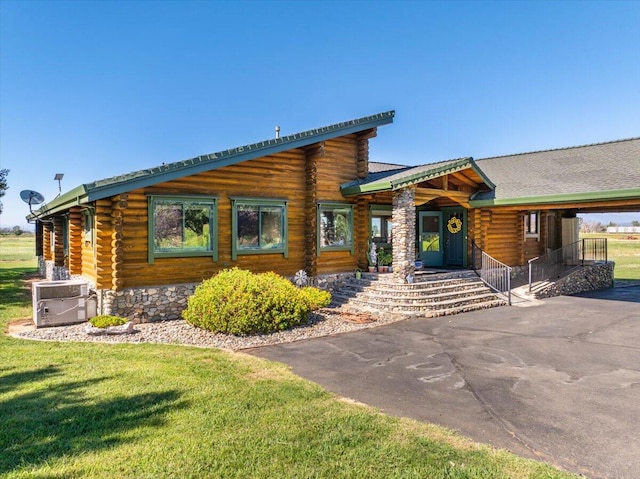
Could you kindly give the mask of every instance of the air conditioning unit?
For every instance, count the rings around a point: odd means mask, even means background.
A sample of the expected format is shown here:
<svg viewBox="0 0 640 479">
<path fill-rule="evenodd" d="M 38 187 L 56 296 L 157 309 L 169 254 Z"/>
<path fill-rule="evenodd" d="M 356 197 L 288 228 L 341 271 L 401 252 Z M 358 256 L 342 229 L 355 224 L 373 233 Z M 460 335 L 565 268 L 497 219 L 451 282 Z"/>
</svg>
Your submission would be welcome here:
<svg viewBox="0 0 640 479">
<path fill-rule="evenodd" d="M 94 297 L 90 297 L 88 284 L 80 280 L 67 280 L 63 281 L 53 281 L 37 282 L 32 284 L 33 319 L 36 327 L 54 326 L 78 323 L 87 321 L 90 317 L 95 316 L 96 302 Z"/>
</svg>

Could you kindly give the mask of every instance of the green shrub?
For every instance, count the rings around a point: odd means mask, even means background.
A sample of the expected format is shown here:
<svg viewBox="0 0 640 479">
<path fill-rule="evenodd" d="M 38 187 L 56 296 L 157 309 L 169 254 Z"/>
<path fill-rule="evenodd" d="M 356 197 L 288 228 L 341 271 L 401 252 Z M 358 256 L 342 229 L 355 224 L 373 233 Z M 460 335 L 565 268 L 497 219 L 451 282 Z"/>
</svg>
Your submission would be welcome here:
<svg viewBox="0 0 640 479">
<path fill-rule="evenodd" d="M 325 307 L 329 305 L 331 301 L 331 294 L 327 291 L 322 290 L 314 287 L 305 287 L 301 289 L 300 288 L 299 292 L 303 299 L 305 301 L 312 311 Z"/>
<path fill-rule="evenodd" d="M 325 304 L 308 293 L 303 293 L 288 280 L 272 272 L 257 274 L 244 270 L 235 268 L 223 270 L 197 287 L 193 295 L 189 298 L 187 307 L 183 313 L 183 318 L 192 325 L 213 331 L 227 334 L 242 335 L 273 332 L 293 327 L 306 322 L 313 305 Z"/>
<path fill-rule="evenodd" d="M 112 326 L 117 326 L 125 324 L 128 320 L 124 318 L 116 316 L 104 315 L 99 315 L 89 319 L 90 324 L 95 327 L 100 328 L 106 328 Z"/>
</svg>

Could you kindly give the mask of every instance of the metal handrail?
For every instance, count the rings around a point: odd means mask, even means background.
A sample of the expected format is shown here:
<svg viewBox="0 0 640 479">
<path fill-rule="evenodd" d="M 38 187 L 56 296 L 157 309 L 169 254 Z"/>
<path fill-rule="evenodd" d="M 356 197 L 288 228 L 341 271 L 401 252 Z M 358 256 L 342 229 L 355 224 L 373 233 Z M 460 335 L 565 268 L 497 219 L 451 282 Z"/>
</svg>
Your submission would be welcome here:
<svg viewBox="0 0 640 479">
<path fill-rule="evenodd" d="M 472 241 L 472 268 L 485 284 L 495 291 L 501 294 L 505 294 L 509 305 L 511 305 L 511 272 L 512 268 L 494 258 L 485 252 Z"/>
<path fill-rule="evenodd" d="M 576 242 L 566 245 L 547 254 L 529 260 L 529 293 L 532 289 L 532 284 L 541 281 L 560 278 L 562 275 L 575 268 L 584 266 L 586 262 L 608 262 L 608 251 L 607 238 L 584 238 Z"/>
</svg>

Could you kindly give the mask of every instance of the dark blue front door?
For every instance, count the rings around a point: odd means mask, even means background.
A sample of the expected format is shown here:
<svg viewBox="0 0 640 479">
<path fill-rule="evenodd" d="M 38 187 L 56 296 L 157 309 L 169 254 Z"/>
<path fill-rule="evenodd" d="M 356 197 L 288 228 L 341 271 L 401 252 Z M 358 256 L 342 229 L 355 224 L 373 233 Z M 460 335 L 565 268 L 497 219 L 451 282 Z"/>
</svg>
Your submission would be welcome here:
<svg viewBox="0 0 640 479">
<path fill-rule="evenodd" d="M 466 226 L 465 224 L 466 216 L 463 209 L 449 209 L 444 211 L 444 222 L 445 260 L 447 266 L 464 266 Z"/>
</svg>

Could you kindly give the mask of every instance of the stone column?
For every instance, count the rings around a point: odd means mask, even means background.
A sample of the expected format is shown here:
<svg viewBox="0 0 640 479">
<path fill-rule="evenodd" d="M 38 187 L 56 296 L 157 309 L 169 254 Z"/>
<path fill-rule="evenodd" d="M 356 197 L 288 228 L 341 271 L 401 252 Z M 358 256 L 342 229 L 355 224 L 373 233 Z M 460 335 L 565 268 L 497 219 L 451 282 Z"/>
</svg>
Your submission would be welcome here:
<svg viewBox="0 0 640 479">
<path fill-rule="evenodd" d="M 393 231 L 393 269 L 394 281 L 402 283 L 407 283 L 407 276 L 413 276 L 415 268 L 415 186 L 411 186 L 393 192 L 393 209 L 392 213 Z"/>
</svg>

